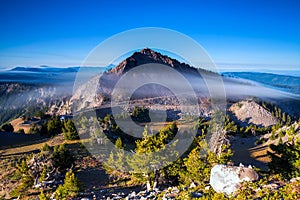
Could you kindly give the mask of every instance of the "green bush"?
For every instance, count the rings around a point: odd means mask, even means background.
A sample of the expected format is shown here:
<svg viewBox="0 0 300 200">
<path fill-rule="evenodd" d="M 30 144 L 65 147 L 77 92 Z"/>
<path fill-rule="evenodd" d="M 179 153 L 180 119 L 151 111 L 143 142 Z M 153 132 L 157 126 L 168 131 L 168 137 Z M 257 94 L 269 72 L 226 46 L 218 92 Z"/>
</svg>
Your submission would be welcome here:
<svg viewBox="0 0 300 200">
<path fill-rule="evenodd" d="M 50 147 L 46 142 L 42 148 L 42 151 L 50 151 L 52 149 Z"/>
<path fill-rule="evenodd" d="M 75 175 L 72 170 L 68 172 L 67 172 L 65 176 L 64 183 L 64 184 L 59 186 L 55 192 L 55 198 L 58 199 L 68 199 L 73 198 L 77 196 L 79 191 L 80 191 L 80 184 L 79 180 L 75 177 Z"/>
<path fill-rule="evenodd" d="M 49 197 L 45 195 L 43 191 L 42 190 L 39 196 L 39 200 L 50 200 L 50 198 Z"/>
</svg>

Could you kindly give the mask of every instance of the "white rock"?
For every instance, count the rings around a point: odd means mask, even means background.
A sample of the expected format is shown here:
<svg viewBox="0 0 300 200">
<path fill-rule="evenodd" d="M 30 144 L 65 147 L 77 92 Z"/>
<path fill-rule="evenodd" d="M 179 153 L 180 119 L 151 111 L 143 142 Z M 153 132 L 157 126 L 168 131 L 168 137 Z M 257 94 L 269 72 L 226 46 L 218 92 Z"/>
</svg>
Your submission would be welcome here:
<svg viewBox="0 0 300 200">
<path fill-rule="evenodd" d="M 269 183 L 271 184 L 264 185 L 261 187 L 266 188 L 271 190 L 275 190 L 279 188 L 279 185 L 274 183 Z"/>
<path fill-rule="evenodd" d="M 173 193 L 179 193 L 180 191 L 177 187 L 173 187 L 171 191 Z"/>
<path fill-rule="evenodd" d="M 292 183 L 297 181 L 300 180 L 300 177 L 296 177 L 298 178 L 294 178 L 290 179 L 290 183 L 291 181 Z"/>
<path fill-rule="evenodd" d="M 241 182 L 246 181 L 253 181 L 258 180 L 258 175 L 252 168 L 244 167 L 241 163 L 239 167 L 235 166 L 218 165 L 214 166 L 211 170 L 210 180 L 210 184 L 215 191 L 219 193 L 224 193 L 228 195 L 235 193 L 239 188 L 241 186 Z"/>
<path fill-rule="evenodd" d="M 209 190 L 210 188 L 210 186 L 206 186 L 205 189 L 205 190 Z"/>
<path fill-rule="evenodd" d="M 195 188 L 196 186 L 194 182 L 192 182 L 189 187 L 191 188 Z"/>
</svg>

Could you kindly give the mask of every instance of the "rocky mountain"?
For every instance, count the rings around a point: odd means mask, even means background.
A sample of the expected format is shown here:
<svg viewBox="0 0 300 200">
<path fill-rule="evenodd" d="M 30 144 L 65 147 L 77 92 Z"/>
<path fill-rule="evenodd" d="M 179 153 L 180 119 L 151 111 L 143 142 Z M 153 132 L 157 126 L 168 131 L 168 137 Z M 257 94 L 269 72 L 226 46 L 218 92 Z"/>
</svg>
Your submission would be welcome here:
<svg viewBox="0 0 300 200">
<path fill-rule="evenodd" d="M 145 48 L 141 50 L 141 51 L 133 53 L 134 54 L 124 60 L 119 64 L 115 67 L 110 70 L 109 69 L 109 73 L 114 73 L 112 74 L 120 75 L 125 73 L 131 69 L 137 66 L 145 64 L 154 63 L 160 64 L 167 65 L 183 73 L 193 74 L 197 73 L 197 69 L 185 63 L 182 63 L 175 59 L 169 57 L 158 52 L 152 51 L 154 50 L 147 48 Z M 206 71 L 204 70 L 202 69 L 202 71 Z"/>
<path fill-rule="evenodd" d="M 199 102 L 207 102 L 209 94 L 206 84 L 202 76 L 204 74 L 212 79 L 219 76 L 218 74 L 202 69 L 198 69 L 185 63 L 182 63 L 177 60 L 148 48 L 146 48 L 134 53 L 114 67 L 108 70 L 102 74 L 81 85 L 79 85 L 71 100 L 74 110 L 77 111 L 102 107 L 109 106 L 113 91 L 119 87 L 123 87 L 118 91 L 113 98 L 116 101 L 121 103 L 130 96 L 131 106 L 142 106 L 165 110 L 167 105 L 168 109 L 177 108 L 178 104 L 178 100 L 173 92 L 170 88 L 176 88 L 176 93 L 184 94 L 187 100 L 186 105 L 190 105 L 189 100 L 191 93 L 187 91 L 187 85 L 192 88 Z M 130 73 L 126 73 L 139 66 L 143 66 L 145 64 L 150 64 L 141 71 Z M 203 106 L 200 109 L 202 113 L 208 114 L 209 106 L 206 104 L 200 104 Z M 178 77 L 166 69 L 169 67 L 176 70 L 183 80 L 179 80 Z M 127 76 L 127 79 L 122 84 L 115 87 L 119 80 Z M 157 64 L 161 64 L 168 67 L 163 69 L 159 68 Z M 162 80 L 164 84 L 158 83 Z M 125 108 L 126 110 L 131 108 Z"/>
<path fill-rule="evenodd" d="M 218 74 L 202 69 L 198 69 L 185 63 L 182 63 L 177 60 L 147 48 L 146 48 L 134 53 L 114 67 L 112 68 L 108 68 L 104 73 L 84 84 L 79 86 L 77 91 L 73 96 L 71 103 L 75 100 L 78 109 L 98 107 L 110 101 L 111 95 L 116 83 L 120 80 L 122 76 L 126 74 L 132 69 L 142 65 L 152 63 L 165 65 L 180 72 L 192 87 L 196 94 L 199 102 L 205 101 L 211 97 L 211 93 L 208 89 L 208 86 L 214 90 L 213 94 L 218 98 L 220 93 L 223 99 L 222 92 L 225 88 L 226 97 L 228 100 L 232 100 L 236 102 L 251 97 L 257 97 L 268 101 L 272 100 L 273 102 L 282 104 L 283 111 L 291 114 L 298 109 L 289 110 L 291 103 L 299 100 L 292 95 L 280 92 L 280 91 L 242 80 L 226 76 L 222 76 L 222 79 Z M 151 65 L 148 68 L 138 74 L 130 74 L 131 78 L 122 85 L 122 92 L 125 93 L 144 81 L 148 77 L 153 75 L 159 77 L 164 80 L 168 80 L 168 83 L 178 89 L 182 93 L 186 92 L 182 82 L 168 74 L 163 74 L 163 72 L 159 70 L 151 69 Z M 132 98 L 137 99 L 147 99 L 151 98 L 162 105 L 166 103 L 162 97 L 170 96 L 170 90 L 154 84 L 149 85 L 145 85 L 135 90 L 135 92 Z M 149 100 L 149 104 L 154 103 L 154 100 Z M 160 100 L 155 99 L 155 97 L 160 98 Z M 175 99 L 172 103 L 176 104 Z M 90 89 L 94 87 L 98 87 L 95 89 Z M 120 99 L 123 97 L 120 94 Z M 205 79 L 203 78 L 205 74 Z"/>
<path fill-rule="evenodd" d="M 177 60 L 148 48 L 145 48 L 138 52 L 134 52 L 132 55 L 121 62 L 118 65 L 104 73 L 101 77 L 98 84 L 98 93 L 103 93 L 109 96 L 111 91 L 120 78 L 125 74 L 132 69 L 145 64 L 150 64 L 142 71 L 132 73 L 139 73 L 137 74 L 131 74 L 131 80 L 127 82 L 122 86 L 127 90 L 132 87 L 139 84 L 145 80 L 149 80 L 148 77 L 155 76 L 154 80 L 158 80 L 155 78 L 160 77 L 161 79 L 168 80 L 167 84 L 179 88 L 182 84 L 178 79 L 173 76 L 170 72 L 160 68 L 155 68 L 155 65 L 150 65 L 153 64 L 161 64 L 169 67 L 179 72 L 192 86 L 194 90 L 199 90 L 198 94 L 203 93 L 201 94 L 207 93 L 207 87 L 202 77 L 204 74 L 212 77 L 219 76 L 215 73 L 201 68 L 196 68 L 185 63 L 180 62 Z M 169 96 L 169 91 L 154 83 L 143 87 L 140 91 L 136 91 L 135 97 L 140 95 L 139 99 L 140 98 L 146 98 L 153 97 L 153 94 L 157 94 L 154 96 Z"/>
<path fill-rule="evenodd" d="M 74 82 L 76 79 L 77 71 L 84 75 L 84 78 L 88 79 L 104 71 L 105 67 L 73 67 L 61 68 L 46 66 L 41 66 L 39 67 L 16 67 L 12 69 L 0 72 L 0 125 L 16 117 L 18 117 L 24 114 L 32 114 L 37 110 L 47 108 L 49 108 L 49 114 L 55 114 L 59 115 L 71 112 L 69 101 L 72 95 Z"/>
<path fill-rule="evenodd" d="M 266 127 L 271 126 L 277 123 L 278 119 L 271 115 L 273 114 L 267 110 L 254 101 L 250 100 L 244 100 L 236 103 L 235 103 L 229 107 L 229 110 L 234 119 L 239 123 L 244 126 L 246 126 L 250 124 L 256 125 L 262 127 Z"/>
</svg>

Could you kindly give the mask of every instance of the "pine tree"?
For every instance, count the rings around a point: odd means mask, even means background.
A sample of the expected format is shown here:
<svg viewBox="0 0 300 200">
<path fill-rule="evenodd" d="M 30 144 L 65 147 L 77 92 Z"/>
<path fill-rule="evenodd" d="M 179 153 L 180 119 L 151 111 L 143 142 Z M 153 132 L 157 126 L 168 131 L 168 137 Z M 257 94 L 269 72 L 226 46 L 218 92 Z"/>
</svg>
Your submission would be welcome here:
<svg viewBox="0 0 300 200">
<path fill-rule="evenodd" d="M 221 155 L 218 156 L 214 153 L 209 150 L 208 149 L 206 142 L 204 139 L 205 136 L 200 136 L 202 137 L 197 138 L 197 144 L 196 148 L 193 149 L 184 160 L 184 164 L 185 170 L 180 173 L 180 180 L 187 185 L 191 184 L 192 182 L 197 184 L 203 186 L 209 182 L 210 171 L 211 169 L 214 164 L 226 164 L 229 160 L 232 155 L 232 151 L 228 150 L 229 146 L 223 146 Z"/>
<path fill-rule="evenodd" d="M 136 141 L 136 152 L 132 157 L 127 157 L 127 161 L 129 166 L 132 170 L 132 175 L 139 181 L 145 183 L 151 184 L 155 187 L 157 183 L 158 178 L 162 175 L 162 166 L 165 166 L 169 164 L 168 160 L 174 160 L 177 156 L 177 152 L 173 148 L 177 143 L 175 140 L 168 148 L 167 145 L 177 132 L 177 128 L 176 124 L 172 124 L 159 131 L 159 133 L 153 136 L 148 133 L 147 127 L 145 127 L 143 134 L 143 139 Z"/>
<path fill-rule="evenodd" d="M 296 177 L 300 176 L 300 142 L 298 141 L 299 142 L 295 142 L 295 144 L 291 144 L 287 142 L 283 143 L 282 142 L 277 145 L 270 144 L 270 148 L 273 152 L 268 152 L 269 157 L 271 158 L 271 162 L 268 165 L 272 172 L 275 173 L 279 173 L 283 175 L 284 177 L 289 178 Z"/>
<path fill-rule="evenodd" d="M 115 181 L 117 181 L 124 178 L 127 178 L 128 176 L 126 172 L 127 166 L 124 150 L 124 146 L 123 146 L 121 138 L 118 138 L 116 141 L 114 150 L 110 152 L 110 154 L 106 162 L 103 163 L 103 166 L 106 171 L 106 173 L 110 175 L 111 178 Z"/>
<path fill-rule="evenodd" d="M 61 133 L 62 129 L 62 124 L 59 118 L 60 117 L 55 116 L 53 117 L 45 124 L 46 128 L 45 126 L 48 135 L 53 136 Z"/>
<path fill-rule="evenodd" d="M 79 139 L 79 136 L 76 128 L 74 122 L 74 120 L 69 120 L 71 119 L 64 121 L 63 130 L 65 140 L 74 140 Z"/>
<path fill-rule="evenodd" d="M 291 124 L 292 120 L 290 115 L 287 116 L 287 120 L 286 124 L 289 125 Z"/>
<path fill-rule="evenodd" d="M 77 196 L 77 195 L 80 189 L 80 185 L 79 181 L 75 176 L 75 175 L 72 170 L 68 172 L 67 172 L 65 177 L 64 184 L 64 188 L 67 192 L 68 195 L 66 196 L 73 197 Z"/>
<path fill-rule="evenodd" d="M 67 169 L 67 168 L 71 167 L 74 161 L 74 158 L 70 152 L 65 146 L 66 145 L 62 144 L 58 146 L 56 146 L 54 147 L 54 151 L 52 156 L 53 162 L 54 167 L 58 167 L 63 170 Z"/>
<path fill-rule="evenodd" d="M 26 160 L 22 160 L 21 164 L 17 166 L 17 174 L 18 172 L 21 176 L 20 184 L 16 187 L 15 187 L 11 193 L 12 196 L 17 197 L 15 196 L 25 195 L 28 191 L 28 189 L 32 187 L 34 183 L 34 179 L 32 175 L 29 172 L 28 166 Z"/>
<path fill-rule="evenodd" d="M 65 176 L 64 183 L 65 184 L 61 185 L 56 189 L 55 194 L 55 198 L 58 199 L 71 199 L 77 196 L 80 190 L 80 184 L 79 180 L 75 177 L 75 175 L 72 170 L 68 172 L 67 172 Z"/>
<path fill-rule="evenodd" d="M 286 118 L 286 113 L 284 111 L 282 114 L 282 121 L 285 123 L 287 119 Z"/>
<path fill-rule="evenodd" d="M 42 148 L 42 151 L 50 151 L 51 150 L 49 145 L 48 145 L 46 142 Z"/>
</svg>

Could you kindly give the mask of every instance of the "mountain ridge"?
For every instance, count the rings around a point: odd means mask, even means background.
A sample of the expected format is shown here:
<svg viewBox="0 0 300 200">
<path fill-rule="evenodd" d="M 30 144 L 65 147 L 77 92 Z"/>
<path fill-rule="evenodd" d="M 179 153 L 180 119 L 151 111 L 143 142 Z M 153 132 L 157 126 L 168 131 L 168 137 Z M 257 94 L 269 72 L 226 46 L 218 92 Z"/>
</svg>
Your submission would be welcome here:
<svg viewBox="0 0 300 200">
<path fill-rule="evenodd" d="M 199 74 L 199 70 L 202 72 L 210 73 L 215 74 L 214 72 L 209 71 L 202 68 L 196 68 L 185 63 L 179 61 L 166 55 L 164 55 L 149 48 L 145 48 L 137 52 L 135 52 L 130 56 L 108 71 L 108 73 L 113 74 L 115 74 L 119 76 L 140 65 L 154 63 L 160 64 L 167 65 L 175 69 L 180 72 L 192 74 Z"/>
</svg>

